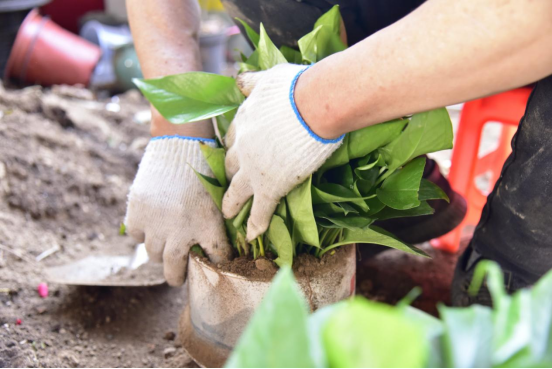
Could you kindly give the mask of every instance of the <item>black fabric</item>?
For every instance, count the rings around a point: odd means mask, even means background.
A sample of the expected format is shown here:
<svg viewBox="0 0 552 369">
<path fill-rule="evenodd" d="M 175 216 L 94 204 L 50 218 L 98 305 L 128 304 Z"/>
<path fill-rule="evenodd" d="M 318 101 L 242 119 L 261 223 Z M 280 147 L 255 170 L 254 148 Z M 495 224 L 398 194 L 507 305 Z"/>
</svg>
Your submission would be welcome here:
<svg viewBox="0 0 552 369">
<path fill-rule="evenodd" d="M 312 30 L 314 24 L 319 17 L 334 5 L 338 4 L 343 18 L 348 38 L 348 44 L 352 45 L 405 16 L 423 2 L 422 0 L 306 0 L 302 1 L 290 0 L 222 0 L 226 11 L 234 18 L 240 18 L 257 31 L 261 22 L 262 22 L 272 40 L 277 46 L 286 45 L 292 47 L 297 47 L 297 40 Z"/>
<path fill-rule="evenodd" d="M 497 261 L 504 267 L 532 284 L 552 267 L 552 120 L 552 75 L 537 83 L 529 99 L 525 114 L 521 121 L 517 132 L 512 141 L 512 153 L 505 163 L 501 175 L 489 197 L 472 240 L 472 245 L 483 257 Z"/>
</svg>

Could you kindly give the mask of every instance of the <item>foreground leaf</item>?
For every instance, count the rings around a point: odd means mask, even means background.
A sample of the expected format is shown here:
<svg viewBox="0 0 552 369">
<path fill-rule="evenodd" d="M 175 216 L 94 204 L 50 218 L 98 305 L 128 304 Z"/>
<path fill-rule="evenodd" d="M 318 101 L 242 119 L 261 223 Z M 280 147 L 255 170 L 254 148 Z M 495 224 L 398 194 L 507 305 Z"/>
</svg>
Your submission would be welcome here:
<svg viewBox="0 0 552 369">
<path fill-rule="evenodd" d="M 280 51 L 285 58 L 289 63 L 296 64 L 302 64 L 303 62 L 302 56 L 300 52 L 287 46 L 283 45 L 282 47 L 281 45 Z"/>
<path fill-rule="evenodd" d="M 259 305 L 226 364 L 226 367 L 264 368 L 291 367 L 314 367 L 316 362 L 311 356 L 309 335 L 307 325 L 308 309 L 305 301 L 295 282 L 290 268 L 284 266 L 274 279 L 270 288 Z"/>
<path fill-rule="evenodd" d="M 348 157 L 351 159 L 360 158 L 365 156 L 379 148 L 391 142 L 399 136 L 409 121 L 406 119 L 397 119 L 391 121 L 366 127 L 352 132 L 349 134 Z"/>
<path fill-rule="evenodd" d="M 422 367 L 426 363 L 429 351 L 424 331 L 420 326 L 412 322 L 399 310 L 391 306 L 370 301 L 359 298 L 345 302 L 329 319 L 323 331 L 324 345 L 327 351 L 327 355 L 330 367 L 339 368 L 392 367 Z"/>
<path fill-rule="evenodd" d="M 429 200 L 444 200 L 450 203 L 450 200 L 446 193 L 436 184 L 426 179 L 422 179 L 420 185 L 419 193 L 418 194 L 418 198 L 420 201 Z"/>
<path fill-rule="evenodd" d="M 399 210 L 404 210 L 414 208 L 420 205 L 420 201 L 418 198 L 418 194 L 425 164 L 425 158 L 421 157 L 413 160 L 405 166 L 399 171 L 394 173 L 383 182 L 381 188 L 377 189 L 378 199 L 391 208 Z"/>
<path fill-rule="evenodd" d="M 343 43 L 338 34 L 333 33 L 332 28 L 326 25 L 322 24 L 317 26 L 316 26 L 314 30 L 298 40 L 298 45 L 304 61 L 311 63 L 315 63 L 323 59 L 328 56 L 346 49 L 346 45 Z"/>
<path fill-rule="evenodd" d="M 289 193 L 286 197 L 286 200 L 291 217 L 293 222 L 294 242 L 302 242 L 314 246 L 319 247 L 318 229 L 314 215 L 313 208 L 311 191 L 312 175 L 311 177 Z"/>
<path fill-rule="evenodd" d="M 246 22 L 239 18 L 234 18 L 241 23 L 244 28 L 249 39 L 256 48 L 258 47 L 260 37 L 258 33 L 251 28 Z"/>
<path fill-rule="evenodd" d="M 293 260 L 293 246 L 290 234 L 282 218 L 277 215 L 273 215 L 268 230 L 268 237 L 270 241 L 274 246 L 278 254 L 278 258 L 274 262 L 281 267 L 286 265 L 291 267 Z"/>
<path fill-rule="evenodd" d="M 168 76 L 156 79 L 134 79 L 133 81 L 153 106 L 169 121 L 176 124 L 181 124 L 211 118 L 237 108 L 242 103 L 244 99 L 233 78 L 219 75 L 201 72 L 190 72 L 186 73 Z"/>
<path fill-rule="evenodd" d="M 315 23 L 313 29 L 315 29 L 319 26 L 324 26 L 328 27 L 329 31 L 335 35 L 340 36 L 341 17 L 339 9 L 339 5 L 334 5 L 331 9 L 322 15 Z"/>
<path fill-rule="evenodd" d="M 364 200 L 372 196 L 369 196 L 364 198 L 359 196 L 355 191 L 337 184 L 329 183 L 324 183 L 316 187 L 312 186 L 313 204 L 318 204 L 340 202 L 351 202 L 359 207 L 361 210 L 368 211 L 369 209 Z"/>
<path fill-rule="evenodd" d="M 413 208 L 405 210 L 397 210 L 392 208 L 386 207 L 377 213 L 373 216 L 379 220 L 384 220 L 398 218 L 410 217 L 419 216 L 430 215 L 435 213 L 435 211 L 426 201 L 422 201 L 418 207 Z"/>
<path fill-rule="evenodd" d="M 224 141 L 224 139 L 237 111 L 237 109 L 233 109 L 221 115 L 216 116 L 216 121 L 221 140 Z"/>
</svg>

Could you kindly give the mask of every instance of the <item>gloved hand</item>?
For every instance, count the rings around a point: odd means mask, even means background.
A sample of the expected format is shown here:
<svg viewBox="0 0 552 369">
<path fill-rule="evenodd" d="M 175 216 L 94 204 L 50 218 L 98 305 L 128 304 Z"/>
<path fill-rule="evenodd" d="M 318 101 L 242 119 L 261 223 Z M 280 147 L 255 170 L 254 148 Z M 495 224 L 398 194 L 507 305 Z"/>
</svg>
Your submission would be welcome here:
<svg viewBox="0 0 552 369">
<path fill-rule="evenodd" d="M 125 222 L 128 234 L 140 242 L 144 242 L 150 259 L 164 263 L 164 275 L 169 285 L 178 286 L 184 283 L 189 248 L 198 243 L 213 263 L 219 263 L 229 258 L 231 249 L 226 236 L 223 218 L 215 204 L 194 173 L 192 168 L 203 174 L 213 176 L 200 151 L 199 141 L 214 145 L 214 140 L 177 136 L 165 136 L 152 139 L 148 145 L 129 193 L 127 211 Z"/>
<path fill-rule="evenodd" d="M 278 65 L 267 71 L 241 74 L 236 82 L 244 94 L 249 96 L 239 109 L 227 135 L 226 143 L 229 148 L 225 164 L 228 177 L 232 179 L 230 186 L 223 199 L 223 215 L 228 218 L 235 217 L 248 199 L 253 195 L 254 199 L 247 227 L 247 239 L 252 240 L 267 230 L 271 218 L 280 199 L 305 180 L 324 163 L 341 144 L 343 137 L 331 140 L 324 139 L 316 135 L 301 117 L 294 100 L 294 90 L 296 82 L 300 75 L 307 67 L 289 64 Z"/>
</svg>

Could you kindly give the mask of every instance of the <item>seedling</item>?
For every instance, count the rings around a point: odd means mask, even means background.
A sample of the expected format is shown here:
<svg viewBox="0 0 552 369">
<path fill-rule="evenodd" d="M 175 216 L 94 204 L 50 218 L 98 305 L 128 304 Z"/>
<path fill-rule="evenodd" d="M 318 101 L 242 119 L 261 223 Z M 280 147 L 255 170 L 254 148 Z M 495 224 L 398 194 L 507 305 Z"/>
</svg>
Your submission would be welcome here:
<svg viewBox="0 0 552 369">
<path fill-rule="evenodd" d="M 402 217 L 427 215 L 435 212 L 426 201 L 440 199 L 448 201 L 446 194 L 436 185 L 422 178 L 425 161 L 424 154 L 452 148 L 452 125 L 446 109 L 442 108 L 364 128 L 346 135 L 341 146 L 318 171 L 282 199 L 265 234 L 250 242 L 245 241 L 247 219 L 251 208 L 251 199 L 234 219 L 225 221 L 230 240 L 240 255 L 265 256 L 268 249 L 278 257 L 274 260 L 279 266 L 292 265 L 294 254 L 309 253 L 319 257 L 342 245 L 356 243 L 377 244 L 424 256 L 422 251 L 399 240 L 384 230 L 373 225 L 374 221 Z M 164 117 L 176 125 L 210 118 L 216 118 L 221 143 L 238 108 L 245 98 L 239 90 L 234 78 L 199 72 L 194 72 L 147 80 L 134 80 L 137 86 Z M 299 51 L 283 46 L 279 50 L 272 42 L 261 23 L 259 34 L 242 22 L 251 41 L 256 49 L 248 58 L 242 56 L 240 72 L 265 70 L 281 63 L 311 64 L 346 48 L 340 38 L 340 11 L 336 5 L 317 21 L 313 30 L 298 41 Z M 224 165 L 225 149 L 223 144 L 216 148 L 202 144 L 201 149 L 214 175 L 210 177 L 195 172 L 220 210 L 223 196 L 228 186 Z"/>
</svg>

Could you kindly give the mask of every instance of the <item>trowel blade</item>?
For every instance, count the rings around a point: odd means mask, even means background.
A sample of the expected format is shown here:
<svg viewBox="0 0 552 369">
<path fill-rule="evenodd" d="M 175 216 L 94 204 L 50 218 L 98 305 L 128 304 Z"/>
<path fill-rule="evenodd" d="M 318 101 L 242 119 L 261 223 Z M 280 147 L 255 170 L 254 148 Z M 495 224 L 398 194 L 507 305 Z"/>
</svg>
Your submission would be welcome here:
<svg viewBox="0 0 552 369">
<path fill-rule="evenodd" d="M 149 262 L 144 245 L 140 243 L 137 247 L 134 254 L 126 256 L 110 256 L 106 255 L 90 256 L 74 262 L 46 269 L 46 275 L 49 282 L 54 283 L 73 285 L 100 286 L 151 286 L 163 284 L 165 281 L 163 274 L 163 264 L 157 263 Z"/>
</svg>

